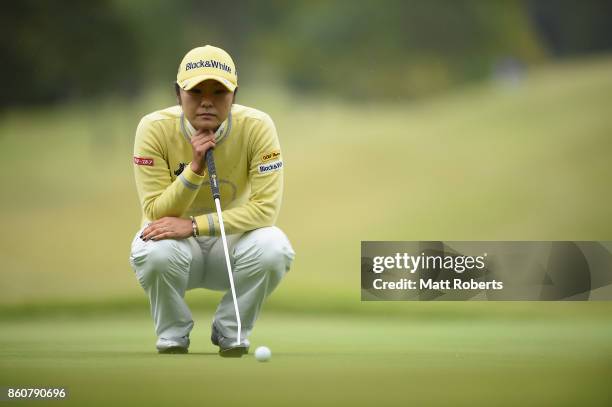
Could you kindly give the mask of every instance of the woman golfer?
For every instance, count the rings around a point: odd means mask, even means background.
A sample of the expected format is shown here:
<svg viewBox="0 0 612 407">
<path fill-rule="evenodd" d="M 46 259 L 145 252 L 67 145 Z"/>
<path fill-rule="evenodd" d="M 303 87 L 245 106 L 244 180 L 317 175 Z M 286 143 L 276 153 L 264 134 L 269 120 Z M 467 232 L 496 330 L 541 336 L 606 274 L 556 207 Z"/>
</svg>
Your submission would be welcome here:
<svg viewBox="0 0 612 407">
<path fill-rule="evenodd" d="M 143 214 L 143 226 L 136 235 L 131 246 L 130 262 L 140 283 L 149 297 L 157 338 L 157 350 L 161 353 L 187 353 L 190 342 L 189 336 L 194 324 L 190 310 L 183 298 L 187 289 L 204 288 L 226 292 L 216 310 L 212 323 L 211 341 L 219 347 L 219 355 L 237 357 L 248 353 L 249 343 L 248 339 L 265 298 L 274 290 L 288 270 L 294 257 L 294 252 L 285 234 L 274 225 L 280 209 L 283 187 L 283 159 L 274 123 L 266 113 L 234 103 L 237 90 L 237 73 L 232 57 L 222 49 L 208 45 L 190 50 L 180 63 L 175 87 L 178 105 L 151 113 L 142 118 L 136 131 L 133 162 L 137 191 Z M 234 305 L 221 235 L 221 227 L 212 195 L 204 156 L 209 149 L 213 149 L 217 181 L 223 206 L 222 219 L 227 237 L 228 250 L 237 301 Z M 241 334 L 238 339 L 238 322 L 241 321 Z"/>
</svg>

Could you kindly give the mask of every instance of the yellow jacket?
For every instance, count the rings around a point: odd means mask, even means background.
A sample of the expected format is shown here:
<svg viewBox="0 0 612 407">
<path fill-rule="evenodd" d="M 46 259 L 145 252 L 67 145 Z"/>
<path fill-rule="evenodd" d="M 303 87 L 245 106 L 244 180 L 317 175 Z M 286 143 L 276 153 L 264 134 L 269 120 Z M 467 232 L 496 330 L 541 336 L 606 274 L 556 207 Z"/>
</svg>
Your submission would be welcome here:
<svg viewBox="0 0 612 407">
<path fill-rule="evenodd" d="M 217 178 L 220 190 L 224 224 L 227 234 L 238 233 L 273 225 L 279 213 L 283 188 L 283 163 L 277 133 L 273 122 L 269 115 L 256 109 L 234 104 L 227 119 L 216 132 L 216 146 L 213 151 L 217 172 Z M 192 149 L 189 139 L 195 131 L 183 114 L 181 106 L 175 106 L 145 115 L 137 127 L 134 148 L 134 170 L 137 190 L 143 213 L 143 223 L 169 216 L 176 217 L 194 216 L 201 235 L 220 236 L 219 222 L 211 192 L 207 171 L 201 176 L 191 171 Z"/>
</svg>

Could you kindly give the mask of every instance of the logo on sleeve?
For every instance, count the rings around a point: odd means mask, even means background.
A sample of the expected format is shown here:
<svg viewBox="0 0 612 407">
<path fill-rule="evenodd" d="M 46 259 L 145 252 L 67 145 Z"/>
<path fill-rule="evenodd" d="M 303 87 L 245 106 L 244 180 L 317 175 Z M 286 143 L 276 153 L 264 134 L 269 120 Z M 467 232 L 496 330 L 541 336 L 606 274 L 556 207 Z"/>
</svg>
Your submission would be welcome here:
<svg viewBox="0 0 612 407">
<path fill-rule="evenodd" d="M 136 165 L 153 166 L 154 164 L 154 160 L 151 158 L 146 158 L 134 156 L 134 162 Z"/>
<path fill-rule="evenodd" d="M 274 150 L 274 151 L 267 153 L 263 154 L 261 157 L 262 162 L 270 161 L 271 160 L 278 159 L 280 156 L 280 150 Z"/>
<path fill-rule="evenodd" d="M 268 163 L 259 165 L 258 168 L 260 174 L 278 171 L 283 167 L 283 162 L 280 160 L 276 161 L 275 161 Z"/>
</svg>

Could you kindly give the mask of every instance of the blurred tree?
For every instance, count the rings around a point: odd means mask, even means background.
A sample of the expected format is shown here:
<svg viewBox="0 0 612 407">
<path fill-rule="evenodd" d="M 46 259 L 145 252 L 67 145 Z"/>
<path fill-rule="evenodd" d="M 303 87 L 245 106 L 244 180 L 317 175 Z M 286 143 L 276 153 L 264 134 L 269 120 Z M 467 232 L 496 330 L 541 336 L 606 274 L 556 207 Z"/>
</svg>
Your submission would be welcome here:
<svg viewBox="0 0 612 407">
<path fill-rule="evenodd" d="M 587 0 L 583 1 L 567 0 L 546 1 L 542 0 L 528 0 L 529 10 L 535 25 L 548 49 L 555 55 L 564 56 L 612 50 L 612 0 Z"/>
<path fill-rule="evenodd" d="M 612 2 L 608 0 L 490 0 L 386 0 L 382 2 L 375 0 L 236 0 L 230 3 L 204 2 L 197 0 L 93 0 L 86 2 L 67 0 L 48 2 L 41 0 L 25 0 L 7 4 L 0 18 L 0 49 L 5 57 L 0 71 L 10 78 L 0 100 L 0 107 L 15 104 L 38 104 L 62 99 L 114 92 L 130 92 L 142 86 L 167 85 L 169 96 L 180 58 L 191 48 L 208 43 L 227 49 L 235 59 L 242 85 L 260 78 L 274 78 L 299 91 L 328 92 L 357 102 L 373 98 L 419 97 L 447 89 L 453 85 L 490 77 L 492 69 L 503 61 L 513 61 L 518 66 L 528 66 L 551 57 L 612 49 Z"/>
<path fill-rule="evenodd" d="M 11 105 L 48 103 L 73 97 L 82 97 L 111 91 L 129 93 L 139 88 L 141 59 L 130 29 L 114 10 L 111 3 L 105 0 L 92 0 L 85 2 L 74 0 L 50 1 L 22 0 L 5 4 L 0 19 L 0 51 L 4 57 L 0 72 L 6 80 L 0 99 L 0 107 Z"/>
<path fill-rule="evenodd" d="M 539 61 L 543 55 L 521 0 L 484 2 L 476 0 L 446 0 L 414 1 L 391 0 L 380 2 L 375 0 L 331 1 L 320 0 L 300 3 L 279 24 L 267 33 L 266 47 L 262 51 L 281 64 L 290 84 L 302 90 L 323 88 L 355 100 L 364 97 L 386 98 L 419 96 L 440 90 L 457 83 L 487 77 L 493 64 L 500 58 L 511 56 L 527 63 Z"/>
</svg>

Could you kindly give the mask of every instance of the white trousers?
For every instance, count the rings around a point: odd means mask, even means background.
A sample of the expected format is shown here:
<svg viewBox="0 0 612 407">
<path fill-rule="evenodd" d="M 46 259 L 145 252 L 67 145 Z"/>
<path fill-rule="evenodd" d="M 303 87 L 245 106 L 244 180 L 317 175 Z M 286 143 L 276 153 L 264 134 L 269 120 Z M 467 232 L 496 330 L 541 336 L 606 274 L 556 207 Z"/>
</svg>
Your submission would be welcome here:
<svg viewBox="0 0 612 407">
<path fill-rule="evenodd" d="M 237 324 L 221 237 L 202 237 L 177 240 L 144 241 L 140 238 L 143 228 L 136 235 L 132 243 L 130 261 L 140 284 L 148 296 L 157 336 L 161 338 L 172 339 L 188 336 L 194 324 L 191 312 L 184 299 L 186 290 L 204 288 L 226 292 L 216 310 L 213 321 L 217 328 L 224 337 L 235 339 L 237 335 Z M 252 330 L 264 300 L 275 288 L 289 269 L 295 254 L 287 237 L 279 228 L 273 226 L 257 229 L 243 234 L 227 236 L 234 281 L 242 327 L 241 341 L 247 338 Z"/>
</svg>

